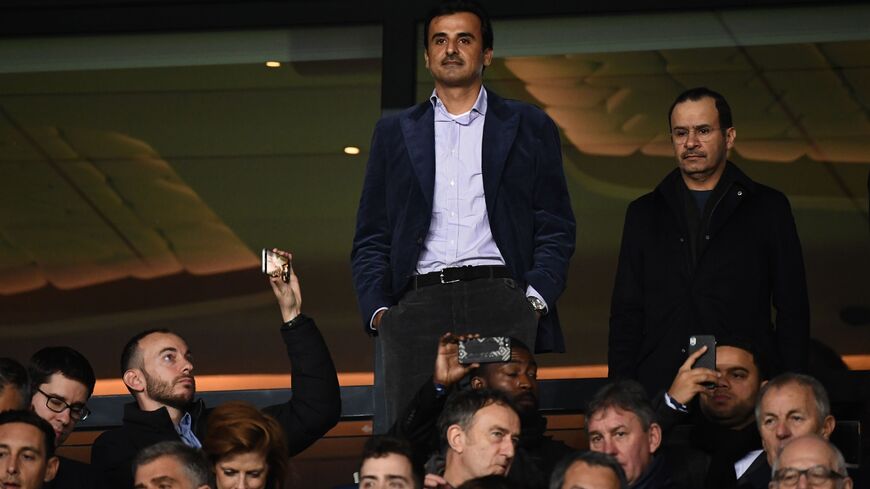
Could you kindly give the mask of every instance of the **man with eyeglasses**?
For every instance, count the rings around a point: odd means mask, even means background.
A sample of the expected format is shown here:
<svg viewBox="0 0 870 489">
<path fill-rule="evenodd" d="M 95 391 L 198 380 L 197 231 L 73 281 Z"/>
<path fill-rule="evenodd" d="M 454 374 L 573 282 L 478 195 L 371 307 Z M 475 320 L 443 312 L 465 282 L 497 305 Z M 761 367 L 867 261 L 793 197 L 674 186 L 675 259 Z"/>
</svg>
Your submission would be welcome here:
<svg viewBox="0 0 870 489">
<path fill-rule="evenodd" d="M 84 420 L 90 414 L 86 404 L 92 393 L 95 385 L 95 374 L 88 360 L 80 352 L 68 347 L 47 347 L 38 351 L 31 357 L 28 369 L 32 387 L 31 409 L 51 426 L 54 432 L 55 447 L 61 446 L 66 440 L 75 428 L 78 422 Z M 64 489 L 68 488 L 83 489 L 95 487 L 95 477 L 89 465 L 75 460 L 60 456 L 57 474 L 54 480 L 46 483 L 44 487 L 52 489 Z"/>
<path fill-rule="evenodd" d="M 844 458 L 840 451 L 832 444 L 819 435 L 812 434 L 793 439 L 785 445 L 773 463 L 771 489 L 808 488 L 821 488 L 852 489 L 853 481 L 847 474 Z"/>
<path fill-rule="evenodd" d="M 690 335 L 705 334 L 745 338 L 767 354 L 772 373 L 806 370 L 809 328 L 809 307 L 801 247 L 788 199 L 781 192 L 753 181 L 727 158 L 738 134 L 733 126 L 730 106 L 721 94 L 701 86 L 681 93 L 670 108 L 669 128 L 677 166 L 654 190 L 631 203 L 627 210 L 611 306 L 608 361 L 610 377 L 638 379 L 652 396 L 670 386 L 670 374 L 680 367 Z M 777 311 L 775 325 L 772 320 L 771 303 Z"/>
</svg>

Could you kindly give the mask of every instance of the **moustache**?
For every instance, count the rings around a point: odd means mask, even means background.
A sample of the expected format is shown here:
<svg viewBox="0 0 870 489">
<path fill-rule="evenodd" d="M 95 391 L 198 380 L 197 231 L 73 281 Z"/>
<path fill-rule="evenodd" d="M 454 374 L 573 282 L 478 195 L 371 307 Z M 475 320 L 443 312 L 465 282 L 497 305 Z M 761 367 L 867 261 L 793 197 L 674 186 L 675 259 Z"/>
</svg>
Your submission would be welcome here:
<svg viewBox="0 0 870 489">
<path fill-rule="evenodd" d="M 533 392 L 529 391 L 524 391 L 514 397 L 514 402 L 530 401 L 536 405 L 538 401 L 536 396 Z"/>
<path fill-rule="evenodd" d="M 195 380 L 193 376 L 187 375 L 183 375 L 185 376 L 180 376 L 175 379 L 174 383 L 179 383 L 184 381 L 188 381 L 195 384 Z"/>
<path fill-rule="evenodd" d="M 465 63 L 457 56 L 453 55 L 449 55 L 442 61 L 441 65 L 447 64 L 451 64 L 455 63 L 460 65 Z"/>
<path fill-rule="evenodd" d="M 685 152 L 680 156 L 684 159 L 690 157 L 705 157 L 707 153 L 699 152 Z"/>
</svg>

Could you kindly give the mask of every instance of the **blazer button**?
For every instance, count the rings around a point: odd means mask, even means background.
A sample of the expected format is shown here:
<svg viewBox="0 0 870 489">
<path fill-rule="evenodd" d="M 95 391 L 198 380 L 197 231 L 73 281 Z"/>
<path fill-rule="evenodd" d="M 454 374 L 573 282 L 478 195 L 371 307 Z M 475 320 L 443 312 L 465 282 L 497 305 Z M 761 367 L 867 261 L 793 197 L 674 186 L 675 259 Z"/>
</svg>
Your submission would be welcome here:
<svg viewBox="0 0 870 489">
<path fill-rule="evenodd" d="M 708 240 L 710 239 L 710 235 L 708 234 L 709 235 L 705 235 L 705 239 Z"/>
<path fill-rule="evenodd" d="M 742 196 L 743 194 L 742 190 L 738 190 L 737 192 L 737 196 Z"/>
<path fill-rule="evenodd" d="M 417 244 L 419 245 L 423 244 L 423 239 L 422 237 L 418 237 L 416 241 Z"/>
<path fill-rule="evenodd" d="M 685 238 L 681 237 L 680 236 L 679 240 L 682 244 L 685 240 Z"/>
</svg>

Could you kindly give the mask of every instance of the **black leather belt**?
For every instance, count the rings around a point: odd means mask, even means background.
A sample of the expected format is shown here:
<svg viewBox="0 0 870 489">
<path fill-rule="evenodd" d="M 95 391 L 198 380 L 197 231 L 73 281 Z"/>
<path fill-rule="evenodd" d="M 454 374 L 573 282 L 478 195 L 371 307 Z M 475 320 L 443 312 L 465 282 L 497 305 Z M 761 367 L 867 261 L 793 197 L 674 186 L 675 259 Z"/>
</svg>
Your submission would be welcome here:
<svg viewBox="0 0 870 489">
<path fill-rule="evenodd" d="M 461 267 L 445 268 L 439 271 L 413 276 L 411 282 L 410 287 L 414 289 L 434 285 L 445 284 L 489 278 L 512 278 L 511 272 L 504 266 L 465 266 Z"/>
</svg>

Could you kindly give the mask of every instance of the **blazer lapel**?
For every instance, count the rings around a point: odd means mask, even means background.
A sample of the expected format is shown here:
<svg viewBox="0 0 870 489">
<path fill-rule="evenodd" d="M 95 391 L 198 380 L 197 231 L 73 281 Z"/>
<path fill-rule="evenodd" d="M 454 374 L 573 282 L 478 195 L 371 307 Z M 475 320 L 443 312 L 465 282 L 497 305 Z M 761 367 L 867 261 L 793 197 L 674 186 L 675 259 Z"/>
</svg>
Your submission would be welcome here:
<svg viewBox="0 0 870 489">
<path fill-rule="evenodd" d="M 408 151 L 412 166 L 420 185 L 422 193 L 430 209 L 433 201 L 435 173 L 434 111 L 428 100 L 407 116 L 401 118 L 400 123 L 406 147 Z"/>
<path fill-rule="evenodd" d="M 492 92 L 487 91 L 487 112 L 484 125 L 482 148 L 482 172 L 486 205 L 491 219 L 502 173 L 505 163 L 515 139 L 520 119 L 520 114 L 516 112 L 511 112 L 505 105 L 502 99 Z"/>
</svg>

